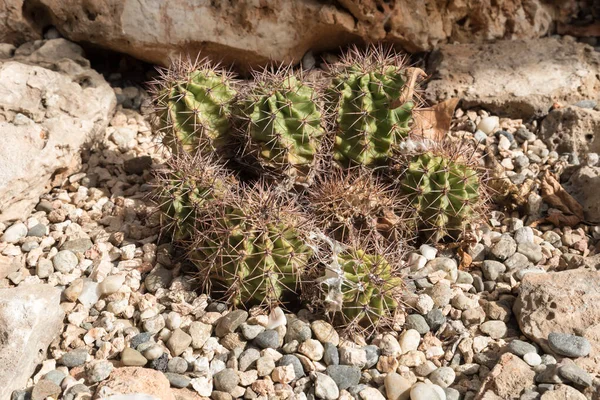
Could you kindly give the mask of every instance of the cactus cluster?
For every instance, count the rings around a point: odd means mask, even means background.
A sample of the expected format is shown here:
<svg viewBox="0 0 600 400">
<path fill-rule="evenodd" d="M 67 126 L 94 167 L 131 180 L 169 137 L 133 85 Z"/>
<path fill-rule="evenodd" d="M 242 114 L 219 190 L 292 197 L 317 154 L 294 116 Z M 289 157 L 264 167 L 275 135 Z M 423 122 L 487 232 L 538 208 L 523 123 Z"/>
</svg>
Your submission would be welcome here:
<svg viewBox="0 0 600 400">
<path fill-rule="evenodd" d="M 395 314 L 401 312 L 403 252 L 417 232 L 434 242 L 459 232 L 476 219 L 485 199 L 481 170 L 460 151 L 448 151 L 445 144 L 423 147 L 406 154 L 416 101 L 413 75 L 398 54 L 371 46 L 365 51 L 352 50 L 318 79 L 284 66 L 254 73 L 251 83 L 234 82 L 230 73 L 203 63 L 181 63 L 174 72 L 163 73 L 154 91 L 158 129 L 174 157 L 158 175 L 156 196 L 166 229 L 198 271 L 198 279 L 211 296 L 239 307 L 288 305 L 304 299 L 326 311 L 339 326 L 366 331 L 393 322 Z"/>
</svg>

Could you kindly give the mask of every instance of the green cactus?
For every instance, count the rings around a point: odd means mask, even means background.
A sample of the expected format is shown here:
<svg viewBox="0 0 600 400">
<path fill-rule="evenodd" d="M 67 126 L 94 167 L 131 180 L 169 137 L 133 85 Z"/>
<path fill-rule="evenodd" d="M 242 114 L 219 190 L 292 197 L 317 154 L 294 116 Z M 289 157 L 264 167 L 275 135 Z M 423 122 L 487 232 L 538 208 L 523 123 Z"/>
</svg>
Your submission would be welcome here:
<svg viewBox="0 0 600 400">
<path fill-rule="evenodd" d="M 340 325 L 352 330 L 363 330 L 372 331 L 385 324 L 393 322 L 396 312 L 400 310 L 400 298 L 402 293 L 403 281 L 392 261 L 387 259 L 385 252 L 368 252 L 359 248 L 348 248 L 335 256 L 339 270 L 335 272 L 339 274 L 340 280 L 334 279 L 325 281 L 325 288 L 328 298 L 336 304 L 337 309 L 333 319 Z"/>
<path fill-rule="evenodd" d="M 288 199 L 267 191 L 249 189 L 240 193 L 240 198 L 233 202 L 228 202 L 213 208 L 213 214 L 201 224 L 196 235 L 197 239 L 191 254 L 191 259 L 197 267 L 207 289 L 215 297 L 229 300 L 235 306 L 249 307 L 255 305 L 270 307 L 286 302 L 294 297 L 302 276 L 308 270 L 313 251 L 307 244 L 306 237 L 303 231 L 303 219 L 295 210 L 290 208 Z"/>
<path fill-rule="evenodd" d="M 408 69 L 403 65 L 403 61 L 398 55 L 375 48 L 369 48 L 364 53 L 355 49 L 348 54 L 337 67 L 332 68 L 333 82 L 329 91 L 331 107 L 335 116 L 335 124 L 334 161 L 345 167 L 356 165 L 374 166 L 386 164 L 395 146 L 401 142 L 409 133 L 412 119 L 412 111 L 414 107 L 412 82 Z"/>
<path fill-rule="evenodd" d="M 255 82 L 242 96 L 240 112 L 242 139 L 244 143 L 242 156 L 258 163 L 260 172 L 272 173 L 291 177 L 293 181 L 302 182 L 309 180 L 324 134 L 321 118 L 321 106 L 318 91 L 302 79 L 301 74 L 292 74 L 289 68 L 282 68 L 273 72 L 266 70 L 254 74 Z"/>
<path fill-rule="evenodd" d="M 478 216 L 484 200 L 481 182 L 481 175 L 471 162 L 457 153 L 453 155 L 441 152 L 430 151 L 412 157 L 401 182 L 401 188 L 420 217 L 420 227 L 423 231 L 432 241 L 436 242 L 448 235 L 455 236 L 461 232 L 468 223 L 472 221 Z"/>
<path fill-rule="evenodd" d="M 162 71 L 161 76 L 153 84 L 153 96 L 159 131 L 163 134 L 163 143 L 171 148 L 172 152 L 176 154 L 182 151 L 193 154 L 199 151 L 207 153 L 217 150 L 222 153 L 228 143 L 230 131 L 231 104 L 237 92 L 232 87 L 231 74 L 212 65 L 206 59 L 198 62 L 180 62 L 167 71 Z"/>
</svg>

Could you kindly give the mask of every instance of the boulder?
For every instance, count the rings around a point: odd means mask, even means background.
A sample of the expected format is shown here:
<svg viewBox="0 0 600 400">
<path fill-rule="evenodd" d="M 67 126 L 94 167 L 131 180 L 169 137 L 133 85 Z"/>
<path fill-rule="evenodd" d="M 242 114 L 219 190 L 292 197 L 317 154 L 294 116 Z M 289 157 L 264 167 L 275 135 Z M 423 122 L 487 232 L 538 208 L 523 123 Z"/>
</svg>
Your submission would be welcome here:
<svg viewBox="0 0 600 400">
<path fill-rule="evenodd" d="M 576 269 L 564 271 L 525 275 L 521 283 L 517 300 L 514 305 L 513 310 L 523 334 L 540 345 L 545 352 L 553 354 L 548 342 L 548 335 L 552 332 L 566 333 L 584 337 L 591 343 L 592 349 L 589 356 L 576 359 L 577 364 L 592 374 L 600 373 L 600 308 L 593 306 L 600 303 L 600 273 L 594 270 L 586 269 Z"/>
<path fill-rule="evenodd" d="M 87 43 L 129 54 L 152 63 L 167 64 L 170 58 L 180 53 L 202 54 L 242 65 L 263 64 L 269 60 L 289 62 L 299 61 L 308 50 L 335 49 L 350 42 L 365 41 L 384 41 L 399 45 L 412 52 L 430 50 L 440 42 L 483 42 L 501 38 L 508 39 L 536 38 L 546 35 L 556 19 L 567 22 L 567 16 L 577 14 L 581 0 L 554 1 L 536 0 L 504 0 L 489 2 L 470 0 L 455 2 L 410 0 L 396 1 L 364 0 L 340 0 L 335 2 L 312 0 L 235 0 L 211 1 L 177 0 L 164 1 L 140 0 L 99 0 L 82 3 L 78 0 L 38 0 L 26 2 L 24 19 L 34 24 L 33 28 L 38 32 L 54 25 L 64 37 L 77 42 Z M 0 0 L 18 4 L 24 0 Z"/>
<path fill-rule="evenodd" d="M 600 223 L 600 167 L 583 166 L 572 173 L 568 181 L 563 185 L 566 191 L 578 201 L 582 205 L 586 221 L 592 223 Z"/>
<path fill-rule="evenodd" d="M 50 286 L 41 284 L 8 289 L 0 289 L 0 366 L 0 399 L 8 399 L 13 391 L 24 388 L 28 380 L 33 374 L 37 365 L 44 360 L 48 346 L 61 333 L 63 326 L 64 311 L 60 306 L 61 290 Z"/>
<path fill-rule="evenodd" d="M 167 378 L 162 372 L 156 370 L 139 367 L 122 367 L 113 370 L 108 380 L 101 383 L 98 387 L 95 393 L 95 398 L 105 398 L 114 395 L 143 394 L 156 397 L 162 400 L 176 400 L 175 396 L 170 389 L 170 384 Z"/>
<path fill-rule="evenodd" d="M 2 21 L 0 28 L 0 43 L 21 44 L 25 42 L 41 38 L 41 28 L 37 27 L 34 21 L 28 17 L 27 9 L 24 6 L 25 0 L 0 0 L 0 21 Z"/>
<path fill-rule="evenodd" d="M 545 141 L 549 148 L 560 153 L 569 152 L 574 152 L 582 156 L 589 152 L 600 153 L 600 111 L 574 106 L 568 106 L 563 108 L 559 108 L 554 110 L 548 114 L 541 124 L 540 131 L 540 138 Z"/>
<path fill-rule="evenodd" d="M 557 38 L 552 37 L 532 40 L 500 41 L 490 44 L 453 44 L 443 45 L 430 56 L 428 69 L 432 76 L 426 90 L 425 98 L 431 102 L 435 102 L 453 98 L 461 99 L 463 108 L 482 107 L 497 115 L 528 119 L 545 115 L 555 102 L 569 104 L 582 100 L 595 99 L 600 89 L 600 78 L 597 72 L 600 67 L 600 53 L 594 51 L 591 46 L 576 42 L 571 37 Z"/>
<path fill-rule="evenodd" d="M 80 47 L 63 39 L 27 43 L 16 50 L 13 57 L 0 60 L 0 135 L 3 141 L 0 150 L 0 223 L 21 218 L 32 210 L 41 195 L 77 169 L 80 163 L 80 152 L 85 144 L 93 142 L 105 129 L 116 105 L 115 94 L 100 74 L 91 69 Z"/>
<path fill-rule="evenodd" d="M 498 362 L 485 378 L 475 400 L 484 400 L 500 399 L 504 400 L 513 399 L 519 399 L 522 392 L 526 389 L 534 385 L 535 372 L 531 368 L 531 367 L 520 358 L 510 353 L 503 354 Z"/>
</svg>

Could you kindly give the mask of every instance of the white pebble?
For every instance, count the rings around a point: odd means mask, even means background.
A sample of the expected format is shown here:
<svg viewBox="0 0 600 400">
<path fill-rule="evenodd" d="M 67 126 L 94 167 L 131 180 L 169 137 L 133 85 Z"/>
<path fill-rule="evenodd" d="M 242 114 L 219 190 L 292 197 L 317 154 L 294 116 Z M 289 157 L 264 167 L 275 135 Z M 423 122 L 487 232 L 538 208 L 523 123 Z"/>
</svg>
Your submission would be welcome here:
<svg viewBox="0 0 600 400">
<path fill-rule="evenodd" d="M 213 389 L 213 385 L 212 378 L 201 377 L 195 378 L 190 381 L 192 388 L 201 396 L 207 397 L 211 396 Z"/>
<path fill-rule="evenodd" d="M 419 249 L 422 255 L 428 260 L 433 260 L 436 256 L 437 252 L 436 248 L 429 245 L 424 244 Z"/>
<path fill-rule="evenodd" d="M 488 135 L 492 134 L 496 129 L 499 125 L 499 117 L 495 116 L 492 116 L 488 117 L 482 118 L 477 127 L 477 129 L 483 132 Z"/>
<path fill-rule="evenodd" d="M 474 138 L 477 142 L 481 143 L 486 141 L 487 140 L 487 136 L 483 131 L 479 130 L 477 130 L 474 134 Z"/>
<path fill-rule="evenodd" d="M 596 153 L 590 153 L 587 155 L 586 162 L 588 166 L 596 166 L 600 160 L 600 158 L 598 154 Z"/>
<path fill-rule="evenodd" d="M 410 393 L 410 400 L 445 400 L 445 394 L 442 389 L 443 398 L 440 394 L 434 387 L 434 385 L 419 382 L 412 386 Z"/>
<path fill-rule="evenodd" d="M 178 313 L 174 312 L 170 312 L 167 316 L 166 320 L 165 321 L 167 328 L 171 330 L 174 330 L 180 327 L 182 322 L 181 316 Z"/>
<path fill-rule="evenodd" d="M 278 308 L 273 309 L 269 315 L 269 320 L 267 324 L 267 329 L 274 329 L 280 326 L 285 326 L 287 322 L 287 320 L 283 311 L 280 307 L 276 307 Z"/>
<path fill-rule="evenodd" d="M 524 355 L 523 358 L 526 363 L 531 366 L 535 366 L 540 365 L 542 361 L 540 356 L 537 353 L 531 352 Z"/>
<path fill-rule="evenodd" d="M 105 278 L 99 285 L 99 289 L 101 294 L 105 295 L 109 295 L 117 292 L 123 285 L 125 281 L 125 275 L 113 275 Z"/>
<path fill-rule="evenodd" d="M 99 300 L 100 296 L 100 292 L 98 288 L 99 284 L 90 280 L 85 280 L 82 291 L 78 298 L 78 300 L 84 307 L 89 308 L 93 306 Z"/>
<path fill-rule="evenodd" d="M 414 329 L 410 329 L 405 331 L 400 335 L 399 342 L 401 348 L 404 354 L 410 352 L 408 351 L 413 351 L 417 350 L 418 346 L 419 346 L 421 337 L 418 331 Z"/>
<path fill-rule="evenodd" d="M 409 254 L 407 262 L 411 269 L 416 270 L 418 270 L 422 268 L 426 265 L 427 261 L 427 259 L 422 255 L 414 252 Z"/>
<path fill-rule="evenodd" d="M 429 295 L 425 294 L 420 294 L 417 299 L 415 306 L 416 310 L 421 314 L 424 315 L 431 311 L 435 305 L 433 300 Z"/>
<path fill-rule="evenodd" d="M 9 243 L 16 243 L 27 235 L 28 230 L 26 225 L 22 223 L 16 223 L 11 226 L 7 228 L 0 240 Z"/>
</svg>

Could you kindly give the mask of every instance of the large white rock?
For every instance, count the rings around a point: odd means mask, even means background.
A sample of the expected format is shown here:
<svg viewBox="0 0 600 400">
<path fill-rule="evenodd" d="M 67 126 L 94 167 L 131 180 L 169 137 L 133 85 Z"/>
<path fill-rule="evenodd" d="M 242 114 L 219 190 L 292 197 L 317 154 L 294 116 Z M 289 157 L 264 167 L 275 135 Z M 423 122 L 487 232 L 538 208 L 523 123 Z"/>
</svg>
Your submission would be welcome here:
<svg viewBox="0 0 600 400">
<path fill-rule="evenodd" d="M 14 390 L 23 389 L 39 363 L 44 359 L 48 346 L 61 331 L 63 326 L 64 311 L 60 306 L 60 290 L 50 286 L 40 284 L 0 290 L 0 399 L 9 399 Z"/>
<path fill-rule="evenodd" d="M 80 162 L 80 152 L 84 144 L 94 141 L 99 134 L 103 133 L 114 110 L 116 99 L 113 91 L 100 74 L 91 69 L 80 47 L 63 39 L 28 43 L 18 48 L 12 58 L 0 60 L 0 135 L 2 142 L 0 149 L 0 222 L 22 218 L 31 211 L 43 193 L 76 170 Z"/>
</svg>

